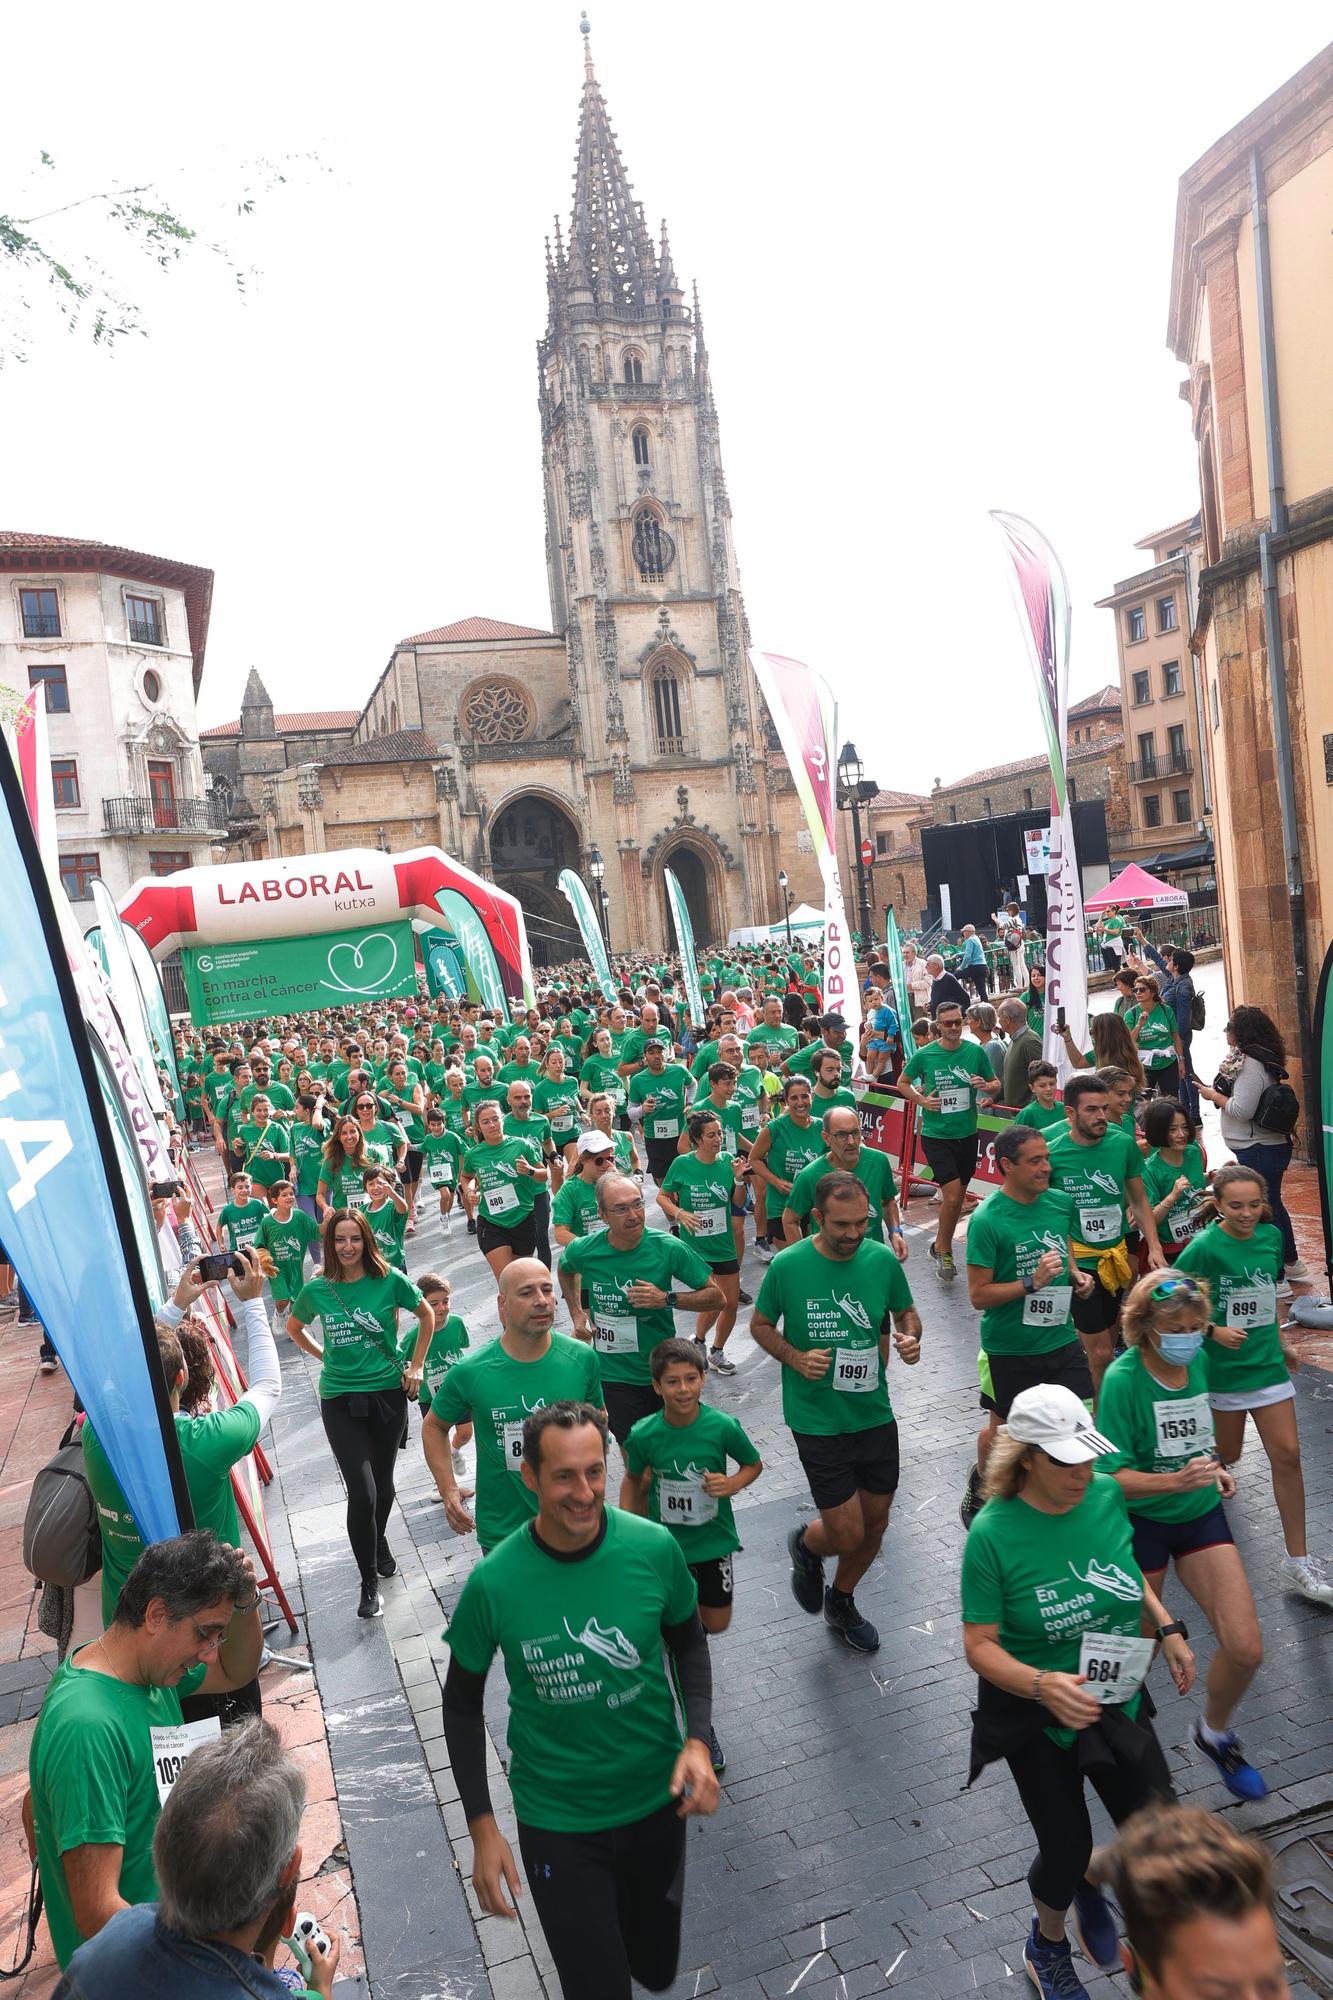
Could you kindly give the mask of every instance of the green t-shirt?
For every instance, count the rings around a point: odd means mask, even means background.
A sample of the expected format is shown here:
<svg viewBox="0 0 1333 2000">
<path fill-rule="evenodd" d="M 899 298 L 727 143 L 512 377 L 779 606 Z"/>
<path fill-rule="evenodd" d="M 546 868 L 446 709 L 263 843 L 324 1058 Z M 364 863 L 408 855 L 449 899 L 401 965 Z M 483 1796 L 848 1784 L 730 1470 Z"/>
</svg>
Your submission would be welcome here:
<svg viewBox="0 0 1333 2000">
<path fill-rule="evenodd" d="M 1138 1051 L 1145 1070 L 1163 1068 L 1177 1061 L 1174 1044 L 1176 1025 L 1172 1012 L 1159 1002 L 1145 1016 L 1137 1004 L 1131 1005 L 1124 1018 L 1126 1027 L 1132 1032 L 1142 1015 L 1143 1024 L 1138 1037 Z"/>
<path fill-rule="evenodd" d="M 510 1784 L 520 1822 L 551 1831 L 596 1831 L 629 1824 L 658 1810 L 669 1801 L 671 1772 L 683 1741 L 661 1633 L 692 1617 L 698 1593 L 675 1538 L 659 1525 L 618 1510 L 607 1510 L 605 1535 L 591 1553 L 576 1560 L 558 1560 L 535 1543 L 529 1529 L 512 1536 L 470 1573 L 445 1636 L 452 1654 L 467 1671 L 484 1675 L 497 1649 L 504 1657 L 509 1690 Z"/>
<path fill-rule="evenodd" d="M 869 1240 L 881 1243 L 885 1240 L 883 1209 L 886 1203 L 897 1199 L 898 1188 L 888 1156 L 863 1143 L 855 1167 L 855 1177 L 867 1189 L 870 1205 Z M 812 1213 L 816 1189 L 824 1174 L 833 1170 L 833 1163 L 826 1154 L 801 1170 L 785 1200 L 785 1209 L 803 1223 Z"/>
<path fill-rule="evenodd" d="M 508 1139 L 519 1138 L 528 1140 L 535 1149 L 540 1161 L 555 1151 L 550 1122 L 544 1115 L 533 1115 L 526 1119 L 520 1119 L 512 1113 L 506 1111 L 503 1122 L 504 1135 Z"/>
<path fill-rule="evenodd" d="M 239 1093 L 239 1101 L 243 1109 L 248 1112 L 250 1106 L 256 1096 L 265 1096 L 269 1101 L 271 1110 L 276 1113 L 290 1112 L 295 1109 L 295 1098 L 289 1087 L 277 1082 L 262 1086 L 251 1084 Z"/>
<path fill-rule="evenodd" d="M 424 1360 L 422 1381 L 418 1391 L 418 1400 L 423 1417 L 429 1412 L 447 1373 L 470 1348 L 470 1339 L 465 1323 L 459 1315 L 450 1313 L 446 1318 L 445 1324 L 434 1333 Z"/>
<path fill-rule="evenodd" d="M 669 1029 L 661 1026 L 650 1034 L 641 1028 L 636 1028 L 627 1032 L 621 1050 L 620 1059 L 623 1064 L 643 1063 L 645 1046 L 650 1041 L 661 1042 L 670 1056 L 672 1039 Z"/>
<path fill-rule="evenodd" d="M 241 1547 L 239 1519 L 228 1472 L 253 1449 L 262 1426 L 256 1405 L 244 1400 L 229 1408 L 197 1416 L 177 1413 L 176 1434 L 198 1529 L 209 1529 L 230 1546 Z M 96 1506 L 103 1553 L 101 1588 L 103 1622 L 110 1624 L 122 1588 L 145 1546 L 121 1489 L 90 1420 L 85 1420 L 81 1435 L 86 1476 Z"/>
<path fill-rule="evenodd" d="M 781 1112 L 771 1119 L 768 1126 L 768 1149 L 765 1164 L 778 1179 L 794 1183 L 802 1170 L 813 1162 L 824 1161 L 827 1157 L 820 1125 L 813 1119 L 804 1125 L 798 1125 L 789 1113 Z"/>
<path fill-rule="evenodd" d="M 569 1228 L 576 1238 L 597 1233 L 607 1227 L 597 1208 L 597 1189 L 595 1183 L 589 1183 L 579 1174 L 568 1174 L 552 1201 L 552 1222 L 554 1226 Z"/>
<path fill-rule="evenodd" d="M 291 1128 L 291 1146 L 294 1162 L 296 1193 L 311 1199 L 316 1193 L 323 1162 L 323 1150 L 326 1134 L 316 1126 L 297 1121 Z"/>
<path fill-rule="evenodd" d="M 230 1070 L 225 1069 L 220 1072 L 212 1071 L 202 1079 L 202 1090 L 208 1106 L 215 1116 L 221 1116 L 221 1108 L 223 1101 L 231 1095 L 234 1085 L 234 1080 Z"/>
<path fill-rule="evenodd" d="M 558 1082 L 548 1077 L 542 1077 L 534 1087 L 533 1096 L 534 1109 L 547 1118 L 557 1146 L 564 1146 L 578 1136 L 580 1104 L 577 1079 L 567 1075 Z"/>
<path fill-rule="evenodd" d="M 1158 1224 L 1159 1237 L 1164 1247 L 1181 1248 L 1196 1232 L 1191 1218 L 1196 1196 L 1206 1186 L 1206 1173 L 1201 1148 L 1192 1141 L 1185 1149 L 1183 1166 L 1173 1166 L 1156 1151 L 1152 1151 L 1142 1160 L 1142 1177 L 1149 1202 L 1154 1206 L 1166 1199 L 1182 1173 L 1189 1179 L 1191 1192 L 1179 1196 Z"/>
<path fill-rule="evenodd" d="M 409 1090 L 401 1097 L 392 1084 L 383 1086 L 382 1094 L 389 1105 L 394 1119 L 401 1128 L 412 1148 L 419 1147 L 424 1130 L 421 1114 L 412 1104 Z"/>
<path fill-rule="evenodd" d="M 391 1269 L 383 1278 L 367 1275 L 356 1281 L 336 1283 L 319 1276 L 308 1281 L 293 1304 L 292 1316 L 305 1326 L 317 1318 L 322 1322 L 324 1353 L 319 1385 L 321 1400 L 349 1393 L 368 1393 L 400 1387 L 403 1367 L 398 1348 L 397 1321 L 400 1308 L 415 1313 L 423 1296 L 401 1271 Z"/>
<path fill-rule="evenodd" d="M 1112 1126 L 1094 1146 L 1078 1142 L 1069 1133 L 1048 1142 L 1051 1167 L 1051 1186 L 1071 1196 L 1075 1207 L 1074 1240 L 1087 1245 L 1091 1254 L 1078 1256 L 1082 1269 L 1095 1270 L 1101 1252 L 1123 1241 L 1129 1225 L 1126 1191 L 1129 1181 L 1141 1178 L 1141 1156 L 1133 1140 Z"/>
<path fill-rule="evenodd" d="M 320 1231 L 313 1219 L 301 1209 L 294 1207 L 289 1218 L 284 1224 L 272 1210 L 263 1218 L 255 1239 L 257 1246 L 268 1251 L 278 1269 L 271 1282 L 274 1300 L 287 1302 L 295 1298 L 302 1286 L 307 1248 L 319 1240 Z"/>
<path fill-rule="evenodd" d="M 802 1050 L 785 1058 L 785 1066 L 789 1075 L 801 1074 L 813 1079 L 815 1062 L 824 1054 L 830 1051 L 821 1036 Z M 853 1051 L 851 1041 L 844 1041 L 838 1048 L 842 1064 L 842 1083 L 849 1083 L 852 1072 L 852 1061 Z"/>
<path fill-rule="evenodd" d="M 346 1094 L 347 1079 L 351 1072 L 351 1067 L 346 1061 L 339 1059 L 329 1063 L 323 1071 L 333 1096 L 340 1104 Z"/>
<path fill-rule="evenodd" d="M 463 1092 L 456 1096 L 446 1090 L 439 1094 L 438 1106 L 444 1118 L 446 1130 L 455 1134 L 466 1143 L 468 1138 L 468 1107 L 465 1100 L 466 1085 Z"/>
<path fill-rule="evenodd" d="M 449 1368 L 434 1396 L 433 1415 L 446 1428 L 470 1419 L 475 1426 L 477 1476 L 475 1516 L 480 1546 L 487 1552 L 537 1513 L 537 1499 L 521 1477 L 523 1423 L 527 1416 L 558 1401 L 586 1402 L 599 1409 L 604 1401 L 598 1359 L 589 1344 L 552 1332 L 547 1350 L 537 1359 L 523 1362 L 510 1355 L 498 1339 L 469 1352 Z"/>
<path fill-rule="evenodd" d="M 368 1204 L 363 1211 L 381 1254 L 390 1265 L 401 1271 L 405 1271 L 405 1236 L 408 1214 L 406 1210 L 400 1212 L 391 1199 L 387 1199 L 377 1208 Z"/>
<path fill-rule="evenodd" d="M 730 1158 L 724 1153 L 708 1166 L 694 1153 L 678 1154 L 670 1164 L 661 1185 L 664 1192 L 685 1212 L 697 1218 L 698 1226 L 692 1233 L 682 1226 L 681 1236 L 711 1266 L 734 1261 L 736 1255 L 731 1223 L 731 1199 L 736 1187 Z"/>
<path fill-rule="evenodd" d="M 732 1103 L 739 1108 L 741 1133 L 751 1141 L 762 1127 L 762 1106 L 766 1096 L 765 1078 L 768 1073 L 753 1064 L 746 1064 L 738 1072 Z"/>
<path fill-rule="evenodd" d="M 662 1230 L 648 1228 L 634 1250 L 615 1249 L 606 1231 L 576 1239 L 561 1252 L 561 1269 L 576 1272 L 589 1298 L 594 1329 L 593 1340 L 605 1381 L 647 1384 L 651 1379 L 649 1359 L 657 1344 L 676 1335 L 673 1307 L 634 1307 L 625 1296 L 627 1287 L 642 1281 L 671 1292 L 675 1280 L 686 1291 L 702 1289 L 710 1280 L 710 1267 L 696 1248 Z"/>
<path fill-rule="evenodd" d="M 1118 1447 L 1116 1454 L 1098 1459 L 1094 1470 L 1108 1475 L 1123 1468 L 1154 1474 L 1177 1472 L 1192 1458 L 1214 1455 L 1214 1425 L 1208 1393 L 1207 1366 L 1203 1351 L 1189 1364 L 1187 1385 L 1174 1391 L 1156 1380 L 1142 1361 L 1140 1348 L 1131 1348 L 1112 1362 L 1103 1379 L 1097 1409 L 1097 1428 Z M 1215 1481 L 1195 1490 L 1128 1500 L 1131 1514 L 1171 1523 L 1197 1519 L 1217 1505 L 1221 1496 Z"/>
<path fill-rule="evenodd" d="M 512 1082 L 526 1082 L 535 1091 L 537 1085 L 542 1079 L 540 1065 L 530 1059 L 525 1065 L 511 1060 L 504 1063 L 498 1071 L 496 1081 L 507 1087 Z"/>
<path fill-rule="evenodd" d="M 977 1081 L 993 1081 L 993 1071 L 985 1050 L 964 1040 L 956 1050 L 946 1051 L 940 1043 L 927 1043 L 917 1050 L 904 1067 L 901 1080 L 915 1083 L 922 1078 L 922 1095 L 940 1097 L 940 1109 L 921 1113 L 921 1129 L 924 1137 L 967 1138 L 977 1133 Z"/>
<path fill-rule="evenodd" d="M 690 1072 L 697 1081 L 706 1081 L 707 1070 L 718 1058 L 719 1038 L 714 1038 L 702 1044 L 697 1050 L 690 1064 Z"/>
<path fill-rule="evenodd" d="M 401 1126 L 395 1122 L 376 1121 L 365 1133 L 365 1153 L 368 1164 L 393 1165 L 397 1150 L 406 1144 L 406 1134 Z"/>
<path fill-rule="evenodd" d="M 253 1198 L 243 1206 L 228 1201 L 217 1214 L 218 1227 L 230 1251 L 251 1246 L 255 1242 L 260 1225 L 270 1213 L 267 1202 Z"/>
<path fill-rule="evenodd" d="M 668 1063 L 660 1074 L 655 1075 L 645 1066 L 629 1079 L 628 1098 L 630 1105 L 641 1105 L 650 1097 L 653 1101 L 652 1109 L 644 1113 L 642 1124 L 645 1141 L 657 1144 L 676 1141 L 680 1136 L 687 1113 L 687 1095 L 690 1083 L 689 1072 L 682 1063 Z"/>
<path fill-rule="evenodd" d="M 618 1072 L 618 1060 L 613 1051 L 610 1056 L 592 1055 L 583 1065 L 578 1079 L 586 1088 L 589 1095 L 606 1094 L 618 1112 L 623 1109 L 626 1099 L 626 1085 Z"/>
<path fill-rule="evenodd" d="M 860 1111 L 855 1094 L 848 1088 L 841 1086 L 828 1095 L 821 1094 L 817 1088 L 811 1090 L 811 1115 L 817 1125 L 822 1123 L 823 1116 L 830 1110 L 837 1108 L 848 1108 Z"/>
<path fill-rule="evenodd" d="M 1247 1391 L 1276 1386 L 1289 1380 L 1278 1333 L 1276 1288 L 1283 1275 L 1284 1255 L 1280 1231 L 1272 1224 L 1259 1223 L 1247 1243 L 1228 1235 L 1220 1222 L 1212 1223 L 1183 1248 L 1174 1268 L 1208 1280 L 1212 1298 L 1212 1324 L 1244 1327 L 1247 1336 L 1241 1348 L 1231 1351 L 1209 1337 L 1203 1346 L 1209 1391 L 1215 1394 Z"/>
<path fill-rule="evenodd" d="M 77 1926 L 61 1860 L 65 1852 L 87 1845 L 109 1845 L 123 1849 L 116 1890 L 129 1904 L 155 1901 L 159 1893 L 152 1858 L 152 1840 L 160 1810 L 156 1756 L 169 1754 L 167 1745 L 155 1742 L 153 1731 L 177 1729 L 182 1723 L 181 1697 L 195 1693 L 207 1674 L 205 1665 L 189 1670 L 174 1688 L 140 1687 L 77 1665 L 83 1647 L 58 1667 L 47 1688 L 28 1755 L 39 1867 L 52 1943 L 62 1969 L 84 1939 Z"/>
<path fill-rule="evenodd" d="M 423 1157 L 423 1179 L 430 1185 L 436 1187 L 453 1187 L 456 1183 L 461 1169 L 464 1147 L 457 1133 L 447 1130 L 442 1133 L 426 1132 L 421 1142 Z"/>
<path fill-rule="evenodd" d="M 1131 1525 L 1124 1496 L 1115 1480 L 1094 1477 L 1081 1501 L 1066 1514 L 1045 1514 L 1019 1497 L 989 1500 L 974 1520 L 965 1542 L 962 1569 L 962 1615 L 965 1623 L 998 1626 L 1000 1647 L 1033 1669 L 1077 1674 L 1084 1634 L 1140 1636 L 1143 1578 L 1133 1553 Z M 1053 1724 L 1045 1733 L 1064 1748 L 1073 1742 L 1076 1732 Z M 1131 1718 L 1137 1714 L 1140 1697 L 1137 1691 L 1123 1710 Z"/>
<path fill-rule="evenodd" d="M 967 1265 L 991 1270 L 994 1283 L 1011 1283 L 1030 1275 L 1047 1251 L 1059 1251 L 1065 1263 L 1060 1276 L 1030 1294 L 982 1312 L 980 1322 L 981 1346 L 986 1354 L 1025 1355 L 1048 1353 L 1078 1339 L 1072 1320 L 1073 1283 L 1067 1247 L 1076 1230 L 1074 1204 L 1068 1195 L 1050 1188 L 1027 1205 L 998 1188 L 984 1200 L 969 1222 L 966 1243 Z"/>
<path fill-rule="evenodd" d="M 624 1447 L 627 1468 L 636 1478 L 650 1468 L 649 1517 L 671 1529 L 689 1565 L 730 1555 L 741 1546 L 730 1499 L 705 1494 L 701 1476 L 709 1472 L 726 1473 L 729 1458 L 742 1466 L 756 1464 L 761 1456 L 735 1417 L 701 1402 L 693 1422 L 682 1426 L 671 1424 L 661 1410 L 636 1422 Z"/>
<path fill-rule="evenodd" d="M 905 1312 L 914 1301 L 898 1257 L 884 1244 L 864 1240 L 850 1260 L 834 1260 L 823 1255 L 812 1237 L 780 1252 L 768 1266 L 754 1310 L 779 1326 L 787 1343 L 803 1352 L 832 1350 L 831 1366 L 819 1380 L 808 1380 L 791 1367 L 782 1367 L 783 1415 L 788 1427 L 795 1433 L 829 1436 L 866 1430 L 893 1420 L 880 1341 L 892 1332 L 891 1314 Z"/>
<path fill-rule="evenodd" d="M 515 1228 L 532 1213 L 539 1184 L 528 1173 L 518 1173 L 516 1162 L 521 1159 L 534 1168 L 541 1165 L 541 1150 L 529 1140 L 522 1138 L 506 1138 L 496 1145 L 477 1144 L 464 1155 L 463 1172 L 477 1177 L 483 1213 L 487 1221 L 504 1228 Z"/>
<path fill-rule="evenodd" d="M 786 1054 L 798 1050 L 799 1036 L 795 1028 L 784 1022 L 772 1027 L 761 1021 L 745 1035 L 744 1045 L 747 1052 L 755 1047 L 766 1046 L 773 1052 L 773 1060 L 778 1064 Z"/>
<path fill-rule="evenodd" d="M 1064 1104 L 1058 1100 L 1048 1107 L 1043 1107 L 1034 1096 L 1017 1114 L 1013 1122 L 1018 1125 L 1036 1130 L 1044 1133 L 1058 1127 L 1063 1131 L 1069 1129 Z"/>
</svg>

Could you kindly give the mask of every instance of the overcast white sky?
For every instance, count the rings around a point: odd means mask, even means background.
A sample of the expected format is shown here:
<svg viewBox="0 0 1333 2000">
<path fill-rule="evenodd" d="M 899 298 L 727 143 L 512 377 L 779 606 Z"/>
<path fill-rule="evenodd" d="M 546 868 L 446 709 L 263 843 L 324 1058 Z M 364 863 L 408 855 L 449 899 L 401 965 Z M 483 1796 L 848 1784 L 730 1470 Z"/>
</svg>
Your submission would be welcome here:
<svg viewBox="0 0 1333 2000">
<path fill-rule="evenodd" d="M 749 0 L 678 10 L 592 0 L 593 52 L 629 171 L 651 221 L 667 215 L 678 272 L 700 284 L 747 604 L 755 639 L 817 665 L 834 686 L 868 769 L 883 784 L 919 791 L 1037 747 L 1037 716 L 987 509 L 1003 505 L 1038 521 L 1064 556 L 1074 600 L 1074 696 L 1116 677 L 1111 619 L 1092 602 L 1142 563 L 1133 541 L 1197 507 L 1193 446 L 1164 337 L 1176 180 L 1183 168 L 1317 51 L 1328 34 L 1324 4 L 1254 4 L 891 8 Z M 150 335 L 107 356 L 38 323 L 33 359 L 0 372 L 0 526 L 89 535 L 212 566 L 217 577 L 200 721 L 234 717 L 248 668 L 258 666 L 279 708 L 359 705 L 400 636 L 473 613 L 547 625 L 534 351 L 546 317 L 542 239 L 557 208 L 567 222 L 582 68 L 577 4 L 166 7 L 28 9 L 7 19 L 0 209 L 23 215 L 94 186 L 157 177 L 204 230 L 256 155 L 297 158 L 293 180 L 227 236 L 261 272 L 243 306 L 221 261 L 204 256 L 160 282 L 102 233 L 97 247 L 150 312 Z M 57 158 L 57 177 L 32 175 L 40 147 Z"/>
</svg>

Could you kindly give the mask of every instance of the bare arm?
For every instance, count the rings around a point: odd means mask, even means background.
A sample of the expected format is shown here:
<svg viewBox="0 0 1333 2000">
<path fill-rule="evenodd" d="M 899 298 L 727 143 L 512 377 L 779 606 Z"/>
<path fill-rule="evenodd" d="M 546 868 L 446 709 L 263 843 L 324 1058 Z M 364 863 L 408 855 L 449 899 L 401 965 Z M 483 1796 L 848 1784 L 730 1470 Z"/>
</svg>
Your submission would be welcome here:
<svg viewBox="0 0 1333 2000">
<path fill-rule="evenodd" d="M 627 1470 L 623 1476 L 619 1498 L 619 1505 L 622 1510 L 645 1516 L 648 1512 L 648 1496 L 652 1471 L 646 1466 L 641 1474 L 636 1475 Z"/>
<path fill-rule="evenodd" d="M 288 1317 L 287 1328 L 288 1335 L 302 1351 L 313 1358 L 323 1361 L 323 1348 L 309 1336 L 307 1324 L 299 1321 L 294 1314 Z"/>
<path fill-rule="evenodd" d="M 119 1911 L 131 1907 L 118 1891 L 123 1854 L 123 1846 L 100 1843 L 89 1843 L 67 1850 L 60 1857 L 76 1926 L 85 1939 L 96 1935 Z"/>
<path fill-rule="evenodd" d="M 1141 1176 L 1133 1176 L 1126 1180 L 1126 1190 L 1130 1209 L 1148 1247 L 1148 1263 L 1150 1268 L 1163 1268 L 1165 1261 L 1158 1235 L 1155 1217 Z"/>
<path fill-rule="evenodd" d="M 1097 1721 L 1102 1711 L 1099 1702 L 1085 1691 L 1084 1676 L 1041 1671 L 1016 1658 L 999 1644 L 999 1626 L 963 1623 L 964 1645 L 968 1665 L 981 1677 L 1008 1694 L 1041 1702 L 1059 1723 L 1075 1729 L 1086 1728 Z"/>
<path fill-rule="evenodd" d="M 676 1309 L 692 1311 L 707 1311 L 721 1308 L 725 1303 L 721 1288 L 711 1277 L 704 1286 L 696 1290 L 677 1290 L 674 1294 Z"/>
<path fill-rule="evenodd" d="M 581 1295 L 582 1289 L 581 1281 L 577 1271 L 567 1268 L 562 1259 L 558 1267 L 558 1277 L 562 1296 L 570 1313 L 575 1336 L 586 1341 L 591 1337 L 591 1324 L 589 1316 L 583 1307 Z"/>
<path fill-rule="evenodd" d="M 475 1526 L 474 1519 L 462 1501 L 452 1467 L 451 1442 L 448 1428 L 439 1420 L 433 1406 L 423 1421 L 421 1436 L 424 1456 L 443 1504 L 449 1524 L 456 1534 L 471 1533 Z"/>
<path fill-rule="evenodd" d="M 204 1694 L 227 1693 L 246 1686 L 258 1673 L 265 1638 L 260 1617 L 258 1587 L 255 1583 L 255 1606 L 249 1612 L 235 1611 L 224 1639 L 197 1692 Z"/>
</svg>

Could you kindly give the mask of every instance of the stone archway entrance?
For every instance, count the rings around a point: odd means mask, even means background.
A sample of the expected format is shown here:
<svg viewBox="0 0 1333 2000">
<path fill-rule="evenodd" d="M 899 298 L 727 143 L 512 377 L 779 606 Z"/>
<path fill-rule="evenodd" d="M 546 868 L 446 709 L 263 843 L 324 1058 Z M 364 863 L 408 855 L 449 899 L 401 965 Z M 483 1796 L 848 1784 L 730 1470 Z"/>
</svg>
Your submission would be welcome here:
<svg viewBox="0 0 1333 2000">
<path fill-rule="evenodd" d="M 713 901 L 709 891 L 709 868 L 705 860 L 693 847 L 682 844 L 673 848 L 664 860 L 663 867 L 672 869 L 680 883 L 690 917 L 696 945 L 701 949 L 717 940 L 717 930 L 713 913 Z M 673 942 L 675 933 L 663 877 L 660 889 L 663 906 L 666 937 Z"/>
<path fill-rule="evenodd" d="M 542 794 L 526 793 L 505 802 L 492 820 L 488 842 L 492 872 L 496 884 L 523 903 L 533 958 L 537 964 L 556 964 L 584 953 L 568 904 L 558 886 L 558 875 L 563 868 L 580 869 L 580 832 L 570 814 Z"/>
</svg>

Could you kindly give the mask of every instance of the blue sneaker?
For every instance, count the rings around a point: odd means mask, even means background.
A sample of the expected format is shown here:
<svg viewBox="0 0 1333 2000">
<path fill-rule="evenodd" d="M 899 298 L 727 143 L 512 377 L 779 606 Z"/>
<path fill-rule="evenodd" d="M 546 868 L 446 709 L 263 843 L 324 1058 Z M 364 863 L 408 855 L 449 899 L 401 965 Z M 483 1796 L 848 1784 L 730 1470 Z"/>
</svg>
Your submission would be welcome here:
<svg viewBox="0 0 1333 2000">
<path fill-rule="evenodd" d="M 1119 1972 L 1122 1968 L 1117 1925 L 1110 1905 L 1100 1889 L 1085 1881 L 1076 1889 L 1071 1917 L 1075 1938 L 1084 1957 L 1104 1971 Z"/>
<path fill-rule="evenodd" d="M 1066 1939 L 1055 1945 L 1041 1938 L 1035 1918 L 1023 1954 L 1024 1967 L 1030 1981 L 1043 2000 L 1090 2000 L 1073 1966 L 1071 1949 Z"/>
<path fill-rule="evenodd" d="M 1234 1732 L 1229 1732 L 1223 1745 L 1215 1748 L 1204 1735 L 1197 1719 L 1191 1731 L 1193 1743 L 1217 1768 L 1229 1792 L 1239 1800 L 1260 1801 L 1268 1795 L 1268 1788 L 1261 1774 L 1246 1759 Z"/>
<path fill-rule="evenodd" d="M 804 1541 L 804 1524 L 799 1524 L 788 1535 L 788 1548 L 791 1565 L 790 1581 L 792 1592 L 801 1608 L 812 1616 L 824 1609 L 825 1597 L 823 1561 L 806 1547 Z"/>
</svg>

